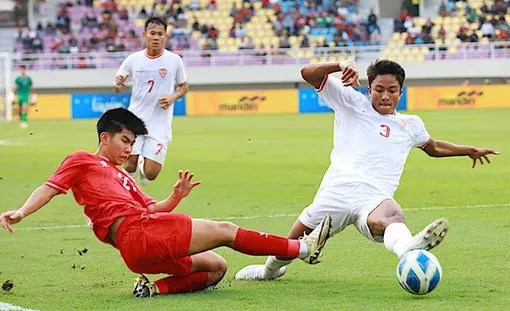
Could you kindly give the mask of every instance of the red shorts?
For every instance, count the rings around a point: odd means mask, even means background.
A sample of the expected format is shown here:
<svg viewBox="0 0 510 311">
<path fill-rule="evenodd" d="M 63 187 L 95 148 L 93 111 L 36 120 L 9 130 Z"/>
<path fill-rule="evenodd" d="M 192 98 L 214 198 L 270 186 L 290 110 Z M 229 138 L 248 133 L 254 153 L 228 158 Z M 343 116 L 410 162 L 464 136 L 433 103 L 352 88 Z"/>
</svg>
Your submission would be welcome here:
<svg viewBox="0 0 510 311">
<path fill-rule="evenodd" d="M 191 242 L 192 224 L 191 219 L 188 215 L 180 213 L 158 213 L 154 214 L 148 214 L 129 216 L 122 221 L 117 230 L 117 247 L 121 254 L 127 267 L 135 273 L 160 274 L 170 274 L 178 276 L 183 276 L 191 273 L 192 260 L 190 256 L 187 256 Z"/>
</svg>

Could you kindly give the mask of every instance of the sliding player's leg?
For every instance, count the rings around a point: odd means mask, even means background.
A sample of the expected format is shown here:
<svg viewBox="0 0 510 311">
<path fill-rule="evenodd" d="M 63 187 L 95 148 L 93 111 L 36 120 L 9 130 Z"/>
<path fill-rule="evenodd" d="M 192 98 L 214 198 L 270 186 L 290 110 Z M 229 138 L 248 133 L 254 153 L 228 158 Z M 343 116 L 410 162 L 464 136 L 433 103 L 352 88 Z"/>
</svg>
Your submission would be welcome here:
<svg viewBox="0 0 510 311">
<path fill-rule="evenodd" d="M 170 294 L 191 292 L 198 291 L 217 284 L 222 280 L 227 270 L 227 262 L 220 256 L 211 251 L 197 254 L 174 260 L 147 265 L 146 269 L 139 269 L 145 273 L 156 274 L 166 273 L 172 275 L 167 277 L 151 282 L 143 274 L 136 279 L 133 292 L 134 297 L 149 297 L 158 294 Z"/>
<path fill-rule="evenodd" d="M 419 233 L 413 237 L 405 222 L 403 210 L 397 202 L 389 198 L 384 200 L 379 204 L 372 210 L 365 213 L 361 213 L 356 222 L 356 226 L 361 233 L 376 242 L 383 242 L 388 250 L 400 257 L 407 252 L 415 249 L 430 250 L 441 243 L 445 236 L 448 230 L 448 222 L 444 219 L 438 219 L 427 226 Z"/>
<path fill-rule="evenodd" d="M 179 213 L 158 213 L 146 215 L 126 217 L 116 230 L 117 246 L 128 268 L 135 273 L 166 273 L 175 276 L 190 276 L 192 285 L 174 290 L 187 290 L 191 288 L 200 288 L 217 279 L 222 266 L 220 260 L 212 255 L 206 255 L 208 260 L 213 261 L 218 265 L 215 269 L 197 269 L 197 272 L 213 272 L 212 275 L 194 274 L 192 268 L 193 256 L 221 246 L 226 246 L 243 253 L 251 255 L 274 255 L 293 258 L 299 258 L 311 264 L 315 263 L 313 258 L 318 256 L 327 239 L 331 224 L 331 218 L 327 215 L 310 235 L 300 240 L 290 240 L 282 237 L 241 228 L 229 222 L 217 222 L 206 220 L 192 220 L 188 215 Z M 147 283 L 146 279 L 142 277 L 139 281 L 143 284 Z M 196 263 L 198 267 L 209 266 Z M 155 291 L 149 289 L 149 295 Z"/>
<path fill-rule="evenodd" d="M 229 222 L 219 222 L 197 219 L 192 219 L 192 235 L 188 255 L 191 255 L 222 246 L 226 246 L 245 254 L 257 256 L 264 255 L 273 255 L 288 258 L 299 258 L 308 263 L 313 264 L 317 263 L 317 259 L 328 237 L 331 224 L 331 218 L 326 214 L 321 221 L 313 231 L 302 239 L 289 239 L 279 236 L 238 227 L 237 225 Z"/>
</svg>

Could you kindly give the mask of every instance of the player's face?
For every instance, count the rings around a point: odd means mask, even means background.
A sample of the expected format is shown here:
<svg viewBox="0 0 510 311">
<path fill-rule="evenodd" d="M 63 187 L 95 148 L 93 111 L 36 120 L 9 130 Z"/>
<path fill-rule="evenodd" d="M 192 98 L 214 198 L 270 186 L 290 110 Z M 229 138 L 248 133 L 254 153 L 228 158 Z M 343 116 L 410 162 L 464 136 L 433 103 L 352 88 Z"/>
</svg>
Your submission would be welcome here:
<svg viewBox="0 0 510 311">
<path fill-rule="evenodd" d="M 132 151 L 133 146 L 135 142 L 135 135 L 130 131 L 125 129 L 121 132 L 113 135 L 106 133 L 102 133 L 102 134 L 101 141 L 105 148 L 104 151 L 108 158 L 113 164 L 118 165 L 122 165 L 127 159 L 130 155 Z"/>
<path fill-rule="evenodd" d="M 164 48 L 167 37 L 167 35 L 163 26 L 158 24 L 149 24 L 147 28 L 144 32 L 143 35 L 145 40 L 146 46 L 149 49 L 161 50 Z"/>
<path fill-rule="evenodd" d="M 372 105 L 376 111 L 382 114 L 390 114 L 394 113 L 400 99 L 402 92 L 400 85 L 398 81 L 394 75 L 379 75 L 373 80 L 369 90 L 369 94 L 372 100 Z"/>
</svg>

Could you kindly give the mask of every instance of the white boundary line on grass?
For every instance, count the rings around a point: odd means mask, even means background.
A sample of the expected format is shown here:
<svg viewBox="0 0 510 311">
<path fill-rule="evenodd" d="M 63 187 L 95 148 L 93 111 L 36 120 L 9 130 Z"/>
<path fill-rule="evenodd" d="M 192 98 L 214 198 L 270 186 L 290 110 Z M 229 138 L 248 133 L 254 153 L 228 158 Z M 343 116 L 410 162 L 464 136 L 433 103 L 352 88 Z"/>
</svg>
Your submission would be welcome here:
<svg viewBox="0 0 510 311">
<path fill-rule="evenodd" d="M 19 306 L 3 302 L 0 301 L 0 311 L 38 311 L 40 310 L 26 308 Z"/>
<path fill-rule="evenodd" d="M 427 207 L 415 208 L 404 209 L 404 212 L 420 211 L 437 210 L 444 210 L 467 209 L 497 208 L 510 207 L 510 203 L 505 203 L 503 204 L 485 204 L 475 205 L 453 206 L 431 206 Z M 263 215 L 241 216 L 233 216 L 218 218 L 208 218 L 211 220 L 232 220 L 255 219 L 264 219 L 277 218 L 296 217 L 300 214 L 275 214 L 273 215 Z M 61 229 L 80 228 L 84 228 L 89 226 L 87 225 L 65 225 L 61 226 L 37 227 L 29 227 L 16 229 L 19 230 L 56 230 Z"/>
</svg>

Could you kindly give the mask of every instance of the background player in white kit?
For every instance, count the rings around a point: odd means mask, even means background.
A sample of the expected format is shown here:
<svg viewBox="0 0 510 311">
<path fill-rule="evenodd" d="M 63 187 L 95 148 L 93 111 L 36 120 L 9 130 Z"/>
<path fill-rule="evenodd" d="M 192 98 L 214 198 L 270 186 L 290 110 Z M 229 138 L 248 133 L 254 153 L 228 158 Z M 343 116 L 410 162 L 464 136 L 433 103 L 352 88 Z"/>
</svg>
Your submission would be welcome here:
<svg viewBox="0 0 510 311">
<path fill-rule="evenodd" d="M 165 43 L 168 37 L 166 32 L 167 26 L 165 20 L 159 17 L 149 17 L 145 22 L 143 35 L 146 45 L 146 49 L 129 55 L 123 62 L 118 70 L 114 88 L 116 92 L 122 91 L 126 86 L 126 82 L 129 77 L 133 79 L 132 94 L 128 109 L 144 121 L 147 127 L 148 134 L 137 138 L 132 154 L 125 163 L 125 170 L 134 176 L 138 168 L 141 183 L 145 184 L 157 177 L 165 161 L 168 145 L 172 139 L 172 133 L 173 103 L 187 93 L 188 89 L 183 62 L 180 56 L 164 49 Z"/>
<path fill-rule="evenodd" d="M 353 62 L 312 64 L 304 67 L 301 72 L 304 80 L 313 85 L 318 93 L 335 112 L 334 137 L 334 145 L 331 155 L 331 164 L 324 177 L 312 204 L 305 208 L 291 229 L 288 238 L 297 238 L 315 228 L 326 214 L 330 214 L 332 219 L 330 235 L 336 234 L 353 223 L 362 235 L 375 242 L 383 242 L 387 249 L 400 257 L 408 251 L 415 249 L 430 250 L 439 244 L 447 233 L 449 223 L 444 219 L 436 220 L 419 233 L 413 237 L 404 220 L 403 210 L 393 198 L 399 182 L 407 158 L 412 148 L 419 147 L 432 157 L 469 156 L 473 161 L 473 168 L 477 161 L 490 163 L 486 155 L 499 153 L 491 149 L 482 149 L 474 147 L 457 145 L 444 141 L 437 141 L 431 138 L 419 116 L 396 114 L 396 107 L 400 98 L 405 77 L 405 71 L 399 64 L 386 60 L 380 60 L 370 66 L 367 71 L 371 102 L 362 94 L 350 87 L 355 84 L 359 85 L 357 68 Z M 285 273 L 285 266 L 292 262 L 283 258 L 268 257 L 265 265 L 252 265 L 244 268 L 237 273 L 236 280 L 267 280 L 279 277 Z M 341 80 L 330 74 L 343 70 Z"/>
</svg>

